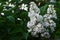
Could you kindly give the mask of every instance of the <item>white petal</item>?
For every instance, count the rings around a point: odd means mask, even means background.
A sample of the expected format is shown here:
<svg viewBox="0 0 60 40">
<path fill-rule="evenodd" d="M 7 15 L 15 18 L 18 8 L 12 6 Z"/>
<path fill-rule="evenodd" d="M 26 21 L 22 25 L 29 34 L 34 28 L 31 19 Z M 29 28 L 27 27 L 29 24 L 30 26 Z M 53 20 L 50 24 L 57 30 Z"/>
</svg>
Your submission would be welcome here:
<svg viewBox="0 0 60 40">
<path fill-rule="evenodd" d="M 0 7 L 1 5 L 3 3 L 0 3 Z"/>
<path fill-rule="evenodd" d="M 19 18 L 17 18 L 17 20 L 22 20 Z"/>
<path fill-rule="evenodd" d="M 38 22 L 43 20 L 43 17 L 41 15 L 37 14 L 36 13 L 36 17 Z"/>
<path fill-rule="evenodd" d="M 10 3 L 12 0 L 9 0 Z"/>
<path fill-rule="evenodd" d="M 4 16 L 4 13 L 1 13 L 2 16 Z"/>
<path fill-rule="evenodd" d="M 38 27 L 35 27 L 33 30 L 33 31 L 38 32 Z"/>
<path fill-rule="evenodd" d="M 28 32 L 31 32 L 32 30 L 33 29 L 29 29 Z"/>
<path fill-rule="evenodd" d="M 39 23 L 38 22 L 37 27 L 40 27 L 43 26 Z"/>
<path fill-rule="evenodd" d="M 33 22 L 28 22 L 27 25 L 28 28 L 32 28 L 33 24 L 34 26 Z"/>
<path fill-rule="evenodd" d="M 25 7 L 24 10 L 28 11 L 28 7 Z"/>
<path fill-rule="evenodd" d="M 50 34 L 47 32 L 45 32 L 44 35 L 45 36 L 43 37 L 50 38 Z"/>
</svg>

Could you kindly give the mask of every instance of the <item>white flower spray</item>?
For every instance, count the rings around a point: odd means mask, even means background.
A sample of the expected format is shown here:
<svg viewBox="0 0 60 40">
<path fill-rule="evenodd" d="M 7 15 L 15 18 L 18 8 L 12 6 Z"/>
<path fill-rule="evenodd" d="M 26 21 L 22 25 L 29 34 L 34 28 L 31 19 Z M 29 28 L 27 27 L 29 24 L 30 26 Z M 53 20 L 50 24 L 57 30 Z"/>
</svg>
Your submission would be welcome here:
<svg viewBox="0 0 60 40">
<path fill-rule="evenodd" d="M 30 8 L 28 13 L 28 17 L 30 17 L 30 20 L 27 24 L 28 29 L 29 28 L 28 32 L 31 32 L 32 35 L 37 37 L 38 36 L 37 33 L 43 32 L 41 31 L 43 28 L 43 27 L 41 23 L 42 23 L 43 18 L 40 14 L 39 16 L 40 10 L 34 2 L 31 2 L 30 4 Z M 40 21 L 40 19 L 41 19 L 41 20 Z"/>
<path fill-rule="evenodd" d="M 54 9 L 54 5 L 50 4 L 47 10 L 47 14 L 46 14 L 43 16 L 44 21 L 43 22 L 44 27 L 46 30 L 42 35 L 44 35 L 45 37 L 48 38 L 50 37 L 50 34 L 49 33 L 53 33 L 55 31 L 56 23 L 53 21 L 53 19 L 57 19 L 57 16 L 56 16 L 56 10 Z M 48 30 L 48 31 L 47 30 Z M 46 36 L 45 36 L 46 35 Z"/>
<path fill-rule="evenodd" d="M 56 12 L 55 8 L 54 10 L 54 5 L 49 5 L 48 9 L 47 10 L 47 14 L 43 15 L 45 16 L 39 15 L 40 14 L 40 10 L 34 2 L 31 2 L 30 4 L 29 13 L 28 11 L 28 16 L 30 19 L 30 20 L 27 24 L 28 29 L 29 27 L 28 32 L 31 32 L 31 36 L 32 35 L 36 37 L 38 37 L 38 33 L 40 33 L 42 37 L 49 38 L 50 37 L 50 33 L 53 33 L 55 30 L 54 30 L 56 26 L 56 24 L 53 20 L 53 18 L 57 19 Z M 50 32 L 50 31 L 51 31 L 52 32 Z"/>
</svg>

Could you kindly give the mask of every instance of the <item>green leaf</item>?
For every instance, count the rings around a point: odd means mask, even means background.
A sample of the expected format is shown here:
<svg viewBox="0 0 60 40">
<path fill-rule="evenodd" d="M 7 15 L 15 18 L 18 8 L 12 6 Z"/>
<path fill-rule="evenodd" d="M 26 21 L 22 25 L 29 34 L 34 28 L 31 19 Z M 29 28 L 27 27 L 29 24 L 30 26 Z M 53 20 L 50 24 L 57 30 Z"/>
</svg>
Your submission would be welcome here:
<svg viewBox="0 0 60 40">
<path fill-rule="evenodd" d="M 12 16 L 7 16 L 7 19 L 11 22 L 15 23 L 15 18 Z"/>
<path fill-rule="evenodd" d="M 23 35 L 22 39 L 23 39 L 27 40 L 28 36 L 29 33 L 27 32 L 28 33 L 23 33 Z"/>
<path fill-rule="evenodd" d="M 44 15 L 46 13 L 47 7 L 49 5 L 45 4 L 47 5 L 42 6 L 40 9 L 42 15 Z"/>
</svg>

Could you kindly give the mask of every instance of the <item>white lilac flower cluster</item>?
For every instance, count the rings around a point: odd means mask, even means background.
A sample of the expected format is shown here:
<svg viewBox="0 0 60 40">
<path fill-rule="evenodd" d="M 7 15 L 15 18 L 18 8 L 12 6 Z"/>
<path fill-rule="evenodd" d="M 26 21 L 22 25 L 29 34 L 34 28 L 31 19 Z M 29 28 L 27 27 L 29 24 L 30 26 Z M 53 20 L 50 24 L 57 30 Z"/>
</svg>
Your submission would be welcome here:
<svg viewBox="0 0 60 40">
<path fill-rule="evenodd" d="M 42 24 L 43 20 L 42 22 L 43 18 L 42 15 L 39 15 L 40 11 L 40 10 L 34 2 L 31 2 L 30 4 L 30 8 L 28 13 L 28 17 L 30 17 L 30 20 L 27 24 L 28 29 L 29 28 L 28 32 L 31 32 L 32 35 L 38 37 L 38 35 L 36 34 L 43 32 L 44 32 L 44 28 Z"/>
<path fill-rule="evenodd" d="M 44 21 L 43 19 L 43 25 L 45 29 L 46 29 L 44 33 L 42 33 L 42 36 L 46 36 L 44 37 L 48 38 L 50 37 L 50 33 L 53 33 L 55 30 L 56 24 L 53 20 L 53 19 L 57 19 L 56 10 L 54 9 L 54 5 L 50 4 L 47 10 L 47 15 L 46 13 L 43 17 Z"/>
<path fill-rule="evenodd" d="M 49 38 L 50 36 L 50 30 L 51 32 L 51 33 L 56 30 L 53 29 L 56 27 L 56 23 L 51 19 L 53 18 L 57 19 L 56 14 L 56 12 L 54 8 L 54 5 L 49 5 L 48 9 L 47 10 L 47 14 L 43 15 L 45 16 L 39 15 L 40 11 L 40 10 L 34 2 L 31 2 L 30 4 L 30 8 L 28 14 L 28 18 L 29 16 L 30 20 L 27 24 L 28 29 L 29 27 L 28 32 L 31 32 L 32 35 L 36 37 L 38 37 L 39 32 L 40 33 L 42 37 Z"/>
</svg>

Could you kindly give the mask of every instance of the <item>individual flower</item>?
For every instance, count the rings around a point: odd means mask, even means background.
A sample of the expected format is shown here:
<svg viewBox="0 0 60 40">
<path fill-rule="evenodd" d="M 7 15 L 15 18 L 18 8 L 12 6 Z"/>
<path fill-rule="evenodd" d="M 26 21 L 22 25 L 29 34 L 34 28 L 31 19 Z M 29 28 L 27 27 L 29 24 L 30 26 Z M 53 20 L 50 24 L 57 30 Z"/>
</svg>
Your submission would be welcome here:
<svg viewBox="0 0 60 40">
<path fill-rule="evenodd" d="M 17 20 L 22 20 L 19 18 L 17 18 Z"/>
<path fill-rule="evenodd" d="M 33 31 L 38 33 L 38 27 L 35 27 L 34 26 Z"/>
<path fill-rule="evenodd" d="M 36 14 L 35 14 L 33 10 L 31 14 L 31 12 L 28 12 L 28 17 L 32 17 L 30 18 L 35 17 Z"/>
<path fill-rule="evenodd" d="M 51 31 L 52 34 L 55 30 L 55 28 L 54 27 L 50 27 Z"/>
<path fill-rule="evenodd" d="M 46 28 L 49 27 L 49 22 L 47 21 L 48 22 L 44 22 L 43 24 Z"/>
<path fill-rule="evenodd" d="M 1 5 L 3 3 L 0 3 L 0 7 Z"/>
<path fill-rule="evenodd" d="M 22 1 L 24 0 L 19 0 Z"/>
<path fill-rule="evenodd" d="M 52 16 L 53 18 L 57 19 L 56 10 L 54 10 Z"/>
<path fill-rule="evenodd" d="M 7 11 L 6 7 L 5 9 L 4 7 L 3 11 Z"/>
<path fill-rule="evenodd" d="M 10 3 L 8 2 L 4 2 L 8 5 Z"/>
<path fill-rule="evenodd" d="M 14 10 L 12 10 L 12 13 L 14 13 Z"/>
<path fill-rule="evenodd" d="M 33 29 L 28 29 L 28 32 L 31 32 L 32 30 Z"/>
<path fill-rule="evenodd" d="M 30 20 L 27 24 L 28 29 L 29 28 L 32 28 L 34 26 L 33 22 L 30 22 Z"/>
<path fill-rule="evenodd" d="M 9 0 L 10 3 L 12 0 Z"/>
<path fill-rule="evenodd" d="M 28 11 L 28 9 L 27 4 L 22 4 L 20 9 L 23 10 Z"/>
<path fill-rule="evenodd" d="M 43 19 L 42 15 L 36 14 L 36 18 L 38 22 L 40 21 L 41 23 Z"/>
<path fill-rule="evenodd" d="M 4 16 L 4 13 L 2 11 L 1 15 Z"/>
<path fill-rule="evenodd" d="M 49 32 L 43 32 L 45 33 L 41 34 L 42 37 L 49 38 L 50 36 Z"/>
<path fill-rule="evenodd" d="M 52 20 L 49 20 L 50 24 L 50 27 L 56 27 L 56 23 Z"/>
<path fill-rule="evenodd" d="M 15 5 L 10 3 L 8 6 L 14 8 L 15 6 Z"/>
</svg>

